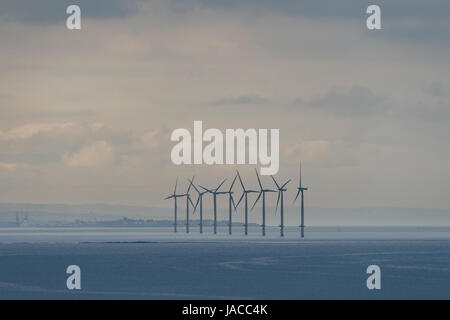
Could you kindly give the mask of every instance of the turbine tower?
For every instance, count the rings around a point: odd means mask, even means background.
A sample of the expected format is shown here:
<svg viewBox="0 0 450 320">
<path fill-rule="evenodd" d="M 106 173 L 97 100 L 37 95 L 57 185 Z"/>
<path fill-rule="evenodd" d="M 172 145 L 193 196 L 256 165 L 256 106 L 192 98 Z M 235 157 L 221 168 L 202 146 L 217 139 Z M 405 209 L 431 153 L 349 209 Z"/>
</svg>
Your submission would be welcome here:
<svg viewBox="0 0 450 320">
<path fill-rule="evenodd" d="M 301 222 L 300 226 L 301 232 L 301 236 L 303 239 L 304 235 L 304 191 L 308 190 L 308 188 L 302 186 L 302 182 L 301 177 L 302 171 L 301 164 L 300 162 L 299 177 L 299 187 L 297 187 L 298 191 L 294 200 L 294 204 L 297 199 L 300 193 L 301 193 Z"/>
<path fill-rule="evenodd" d="M 281 197 L 281 202 L 280 213 L 281 211 L 280 218 L 280 236 L 283 237 L 284 235 L 284 195 L 283 193 L 288 190 L 284 187 L 292 180 L 290 179 L 286 182 L 280 187 L 280 186 L 275 179 L 272 174 L 272 176 L 271 176 L 278 190 L 278 195 L 275 214 L 277 212 L 278 206 Z"/>
<path fill-rule="evenodd" d="M 236 175 L 233 180 L 231 185 L 229 191 L 218 192 L 217 194 L 228 194 L 229 196 L 229 235 L 233 234 L 232 233 L 232 204 L 234 207 L 235 212 L 236 210 L 236 205 L 233 198 L 232 193 L 233 195 L 232 189 L 234 185 L 237 178 L 237 175 Z"/>
<path fill-rule="evenodd" d="M 195 213 L 195 212 L 199 204 L 200 206 L 200 225 L 199 223 L 200 229 L 200 234 L 204 233 L 203 232 L 203 207 L 202 203 L 203 199 L 203 195 L 208 192 L 206 191 L 200 192 L 197 188 L 192 182 L 190 179 L 192 185 L 198 194 L 198 196 L 193 213 Z"/>
<path fill-rule="evenodd" d="M 243 190 L 242 196 L 240 198 L 237 204 L 236 203 L 236 208 L 238 207 L 243 198 L 245 198 L 245 221 L 244 225 L 245 229 L 245 235 L 248 235 L 248 194 L 251 193 L 258 193 L 258 191 L 254 190 L 246 190 L 240 175 L 238 171 L 237 170 L 237 175 L 238 177 Z"/>
<path fill-rule="evenodd" d="M 173 193 L 164 199 L 165 200 L 167 200 L 173 198 L 174 200 L 174 231 L 176 234 L 177 230 L 177 198 L 180 197 L 185 196 L 181 194 L 176 194 L 176 191 L 178 182 L 178 178 L 177 176 L 176 182 Z"/>
<path fill-rule="evenodd" d="M 266 218 L 265 211 L 266 213 L 265 202 L 265 196 L 266 192 L 276 192 L 275 190 L 269 189 L 264 189 L 262 185 L 258 174 L 256 168 L 255 171 L 258 181 L 258 183 L 260 187 L 260 191 L 258 196 L 252 207 L 252 211 L 258 201 L 261 197 L 262 195 L 262 235 L 265 236 L 266 232 Z"/>
<path fill-rule="evenodd" d="M 186 233 L 189 233 L 189 204 L 191 204 L 194 209 L 194 205 L 190 196 L 190 191 L 191 187 L 193 184 L 194 177 L 193 176 L 192 180 L 187 179 L 191 182 L 190 183 L 187 190 L 185 194 L 181 195 L 182 197 L 185 196 L 186 198 Z"/>
<path fill-rule="evenodd" d="M 212 194 L 213 195 L 214 211 L 214 234 L 217 234 L 217 194 L 221 193 L 219 192 L 218 191 L 223 184 L 226 180 L 226 179 L 222 181 L 216 189 L 209 189 L 200 185 L 199 186 L 206 191 Z"/>
</svg>

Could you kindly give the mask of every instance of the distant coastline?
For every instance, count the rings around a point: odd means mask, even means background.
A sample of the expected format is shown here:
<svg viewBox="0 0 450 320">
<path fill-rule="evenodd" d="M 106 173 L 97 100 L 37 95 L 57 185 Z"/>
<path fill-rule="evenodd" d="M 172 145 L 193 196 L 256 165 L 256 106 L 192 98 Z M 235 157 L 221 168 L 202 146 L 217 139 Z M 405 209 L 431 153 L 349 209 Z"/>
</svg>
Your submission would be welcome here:
<svg viewBox="0 0 450 320">
<path fill-rule="evenodd" d="M 38 204 L 16 203 L 0 203 L 0 227 L 103 227 L 173 227 L 173 208 L 167 208 L 106 204 Z M 324 227 L 347 226 L 389 227 L 419 227 L 450 226 L 450 209 L 392 208 L 324 208 L 308 207 L 309 216 L 306 221 L 306 226 Z M 286 226 L 299 226 L 299 207 L 289 206 L 285 210 Z M 228 209 L 226 203 L 221 203 L 218 212 L 218 222 L 220 226 L 228 225 Z M 279 215 L 275 215 L 275 208 L 268 206 L 267 224 L 273 226 L 279 226 Z M 249 215 L 249 225 L 258 226 L 262 220 L 260 210 L 254 210 Z M 205 205 L 204 210 L 204 224 L 208 227 L 212 222 L 212 209 Z M 243 225 L 243 211 L 238 209 L 233 215 L 233 225 Z M 184 222 L 185 215 L 184 210 L 180 208 L 178 218 L 181 226 Z M 199 215 L 196 213 L 191 216 L 192 225 L 198 225 Z"/>
</svg>

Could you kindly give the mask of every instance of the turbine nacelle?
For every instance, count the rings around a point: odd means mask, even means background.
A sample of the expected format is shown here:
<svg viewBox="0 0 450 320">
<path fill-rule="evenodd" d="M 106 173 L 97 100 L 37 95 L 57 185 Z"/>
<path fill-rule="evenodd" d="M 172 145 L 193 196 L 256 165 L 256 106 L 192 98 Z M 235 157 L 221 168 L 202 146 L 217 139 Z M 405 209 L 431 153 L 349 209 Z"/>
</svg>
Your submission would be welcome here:
<svg viewBox="0 0 450 320">
<path fill-rule="evenodd" d="M 218 194 L 218 192 L 217 192 L 226 180 L 225 178 L 218 186 L 217 188 L 213 190 L 214 189 L 210 189 L 205 187 L 201 185 L 198 185 L 207 192 L 213 194 Z"/>
<path fill-rule="evenodd" d="M 276 190 L 268 189 L 264 189 L 257 171 L 255 168 L 255 171 L 260 189 L 259 194 L 252 207 L 251 209 L 252 211 L 254 207 L 261 197 L 261 196 L 267 192 L 277 192 Z M 265 204 L 263 200 L 263 207 L 265 207 Z"/>
<path fill-rule="evenodd" d="M 272 179 L 278 190 L 278 194 L 276 207 L 275 214 L 277 213 L 278 207 L 280 200 L 280 198 L 283 196 L 282 193 L 288 190 L 286 188 L 286 185 L 292 180 L 290 179 L 284 183 L 284 184 L 280 186 L 272 174 Z M 283 199 L 285 198 L 282 198 L 281 204 L 283 207 Z"/>
<path fill-rule="evenodd" d="M 176 194 L 176 191 L 178 183 L 178 178 L 177 176 L 176 183 L 174 189 L 173 194 L 170 195 L 163 199 L 166 200 L 173 198 L 182 197 L 186 195 L 182 194 Z"/>
</svg>

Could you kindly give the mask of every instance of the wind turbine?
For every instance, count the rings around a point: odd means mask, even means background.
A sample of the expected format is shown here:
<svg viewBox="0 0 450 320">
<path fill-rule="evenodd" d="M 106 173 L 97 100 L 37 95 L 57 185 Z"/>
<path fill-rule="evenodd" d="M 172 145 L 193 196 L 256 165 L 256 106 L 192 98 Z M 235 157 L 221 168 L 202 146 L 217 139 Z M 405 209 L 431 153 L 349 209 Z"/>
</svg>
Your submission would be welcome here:
<svg viewBox="0 0 450 320">
<path fill-rule="evenodd" d="M 234 185 L 237 178 L 237 174 L 234 178 L 229 190 L 230 191 L 217 192 L 217 194 L 228 194 L 229 196 L 229 233 L 231 236 L 232 232 L 232 203 L 234 207 L 235 212 L 236 210 L 236 205 L 233 198 L 232 193 L 233 195 L 232 189 Z"/>
<path fill-rule="evenodd" d="M 178 182 L 178 178 L 177 176 L 176 183 L 174 189 L 173 194 L 168 196 L 163 200 L 167 200 L 173 198 L 174 200 L 174 231 L 176 234 L 177 230 L 177 198 L 180 197 L 185 196 L 181 194 L 176 194 L 176 191 Z"/>
<path fill-rule="evenodd" d="M 264 189 L 262 185 L 258 174 L 256 168 L 255 171 L 258 181 L 258 183 L 260 187 L 260 191 L 258 196 L 251 209 L 253 209 L 258 201 L 261 197 L 262 194 L 262 235 L 265 236 L 265 231 L 266 223 L 265 214 L 266 210 L 265 205 L 265 193 L 268 192 L 276 192 L 275 190 L 269 189 Z"/>
<path fill-rule="evenodd" d="M 300 193 L 301 193 L 301 222 L 300 226 L 301 230 L 301 236 L 303 239 L 304 235 L 304 192 L 305 191 L 309 189 L 305 187 L 302 187 L 301 174 L 301 164 L 300 162 L 299 179 L 299 187 L 297 187 L 298 191 L 296 196 L 294 200 L 294 204 L 297 199 Z"/>
<path fill-rule="evenodd" d="M 237 170 L 237 175 L 241 184 L 243 191 L 242 195 L 239 200 L 237 204 L 236 203 L 236 208 L 238 207 L 243 198 L 245 198 L 245 225 L 244 223 L 245 231 L 245 235 L 248 235 L 248 194 L 251 193 L 258 193 L 258 191 L 254 190 L 249 190 L 245 189 L 245 187 L 238 171 Z"/>
<path fill-rule="evenodd" d="M 190 189 L 193 184 L 194 177 L 193 176 L 192 180 L 187 179 L 191 182 L 190 183 L 187 190 L 185 194 L 181 195 L 182 197 L 185 196 L 186 196 L 186 233 L 189 233 L 189 204 L 191 204 L 194 209 L 194 205 L 190 196 L 190 192 L 189 194 Z"/>
<path fill-rule="evenodd" d="M 281 211 L 280 218 L 280 236 L 283 237 L 284 235 L 284 191 L 288 190 L 284 187 L 292 180 L 290 179 L 286 182 L 280 187 L 280 186 L 275 179 L 272 174 L 272 176 L 271 176 L 278 190 L 278 195 L 275 214 L 277 212 L 278 206 L 281 197 L 281 202 L 280 213 Z"/>
<path fill-rule="evenodd" d="M 206 191 L 212 194 L 213 195 L 214 211 L 214 234 L 217 234 L 217 194 L 221 194 L 218 191 L 223 184 L 226 180 L 226 179 L 222 181 L 216 189 L 209 189 L 200 185 L 199 186 Z"/>
<path fill-rule="evenodd" d="M 208 192 L 206 191 L 200 192 L 194 184 L 192 184 L 192 185 L 198 194 L 198 196 L 193 213 L 195 213 L 196 210 L 198 205 L 200 205 L 200 232 L 202 235 L 203 231 L 203 207 L 202 203 L 203 199 L 203 195 Z M 190 179 L 191 183 L 193 182 Z"/>
</svg>

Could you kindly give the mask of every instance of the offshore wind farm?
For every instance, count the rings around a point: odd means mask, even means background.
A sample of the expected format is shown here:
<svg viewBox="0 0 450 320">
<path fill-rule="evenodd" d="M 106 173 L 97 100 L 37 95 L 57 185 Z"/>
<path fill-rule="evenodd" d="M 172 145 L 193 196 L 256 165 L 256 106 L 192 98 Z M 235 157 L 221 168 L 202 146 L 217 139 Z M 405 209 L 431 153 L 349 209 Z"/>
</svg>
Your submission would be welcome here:
<svg viewBox="0 0 450 320">
<path fill-rule="evenodd" d="M 190 206 L 192 206 L 194 214 L 197 210 L 198 205 L 200 214 L 199 232 L 203 234 L 203 195 L 210 194 L 213 198 L 214 234 L 217 234 L 217 195 L 228 195 L 228 234 L 232 235 L 233 219 L 233 212 L 237 214 L 239 205 L 244 198 L 244 235 L 248 236 L 248 195 L 254 192 L 258 194 L 250 210 L 252 211 L 260 199 L 262 199 L 261 214 L 261 224 L 262 236 L 266 236 L 266 193 L 277 193 L 277 200 L 274 214 L 277 214 L 279 204 L 280 206 L 280 236 L 284 238 L 284 194 L 287 190 L 287 186 L 292 179 L 289 179 L 280 186 L 272 174 L 271 177 L 276 189 L 270 189 L 264 188 L 260 177 L 257 170 L 255 169 L 256 178 L 259 186 L 259 191 L 246 189 L 242 178 L 238 170 L 229 187 L 229 191 L 219 191 L 227 179 L 225 179 L 214 189 L 205 187 L 201 185 L 195 186 L 194 181 L 195 176 L 191 179 L 187 179 L 188 185 L 186 193 L 177 195 L 176 190 L 178 183 L 178 177 L 177 177 L 173 193 L 164 198 L 164 200 L 174 199 L 173 223 L 174 229 L 174 233 L 177 233 L 177 227 L 178 223 L 177 219 L 178 215 L 177 197 L 186 197 L 186 233 L 189 233 L 189 216 Z M 304 237 L 305 222 L 304 193 L 308 188 L 302 186 L 302 171 L 300 162 L 299 173 L 299 184 L 297 193 L 293 203 L 295 203 L 301 192 L 301 203 L 299 219 L 300 236 Z M 233 196 L 234 193 L 233 188 L 238 178 L 242 189 L 238 202 L 236 203 Z M 197 199 L 194 206 L 190 193 L 192 186 L 197 194 Z M 199 188 L 205 190 L 200 193 Z"/>
</svg>

